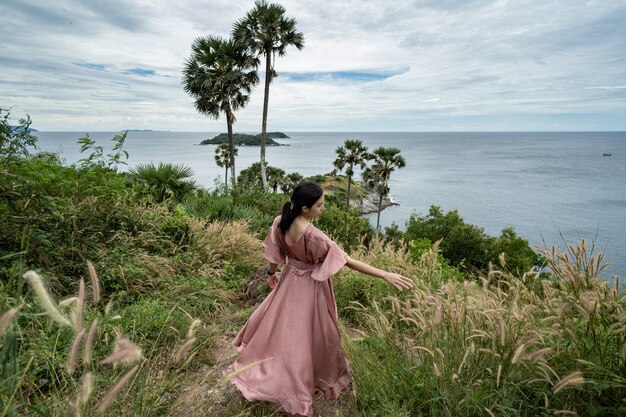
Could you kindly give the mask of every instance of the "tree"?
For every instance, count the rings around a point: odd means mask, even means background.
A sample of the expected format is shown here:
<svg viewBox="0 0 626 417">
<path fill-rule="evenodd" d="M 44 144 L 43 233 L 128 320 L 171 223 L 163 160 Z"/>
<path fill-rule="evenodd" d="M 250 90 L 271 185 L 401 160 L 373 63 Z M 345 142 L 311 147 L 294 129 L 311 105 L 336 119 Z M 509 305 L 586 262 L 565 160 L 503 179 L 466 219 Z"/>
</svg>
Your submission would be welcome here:
<svg viewBox="0 0 626 417">
<path fill-rule="evenodd" d="M 245 17 L 235 23 L 232 34 L 234 39 L 248 48 L 258 57 L 262 55 L 265 59 L 265 83 L 262 124 L 260 157 L 262 182 L 263 188 L 267 187 L 268 181 L 266 173 L 265 153 L 269 92 L 269 86 L 273 78 L 277 76 L 274 66 L 276 52 L 280 56 L 285 56 L 287 46 L 293 45 L 300 51 L 304 45 L 304 37 L 302 33 L 296 31 L 296 19 L 286 17 L 284 7 L 278 4 L 268 3 L 264 0 L 256 0 L 254 8 L 247 13 Z"/>
<path fill-rule="evenodd" d="M 281 189 L 284 194 L 291 194 L 300 181 L 301 183 L 303 176 L 297 172 L 293 172 L 286 175 L 282 184 L 281 185 Z"/>
<path fill-rule="evenodd" d="M 198 111 L 216 119 L 223 113 L 226 117 L 229 141 L 229 156 L 232 182 L 234 187 L 236 181 L 235 170 L 235 152 L 232 126 L 236 120 L 234 112 L 247 104 L 253 87 L 258 81 L 256 70 L 259 60 L 248 52 L 244 46 L 229 39 L 213 36 L 196 38 L 192 46 L 192 55 L 186 60 L 183 72 L 185 91 L 195 99 L 195 106 Z"/>
<path fill-rule="evenodd" d="M 341 171 L 346 167 L 346 174 L 348 177 L 348 183 L 346 205 L 349 210 L 351 179 L 354 174 L 354 166 L 357 165 L 364 169 L 366 168 L 366 162 L 372 158 L 372 155 L 368 153 L 368 149 L 359 139 L 349 139 L 345 141 L 344 146 L 336 148 L 337 157 L 333 163 L 335 167 Z"/>
<path fill-rule="evenodd" d="M 32 134 L 30 127 L 32 122 L 29 115 L 24 118 L 19 119 L 19 126 L 12 126 L 9 121 L 10 117 L 10 109 L 0 108 L 0 161 L 7 161 L 13 158 L 20 157 L 25 157 L 29 155 L 28 147 L 36 148 L 38 138 Z"/>
<path fill-rule="evenodd" d="M 220 167 L 225 167 L 225 185 L 227 191 L 228 189 L 227 181 L 228 177 L 228 169 L 230 166 L 230 155 L 229 144 L 224 143 L 217 146 L 215 150 L 215 160 L 216 164 Z M 234 156 L 238 156 L 238 149 L 236 146 L 234 149 Z"/>
<path fill-rule="evenodd" d="M 265 190 L 261 181 L 261 166 L 260 162 L 255 162 L 247 168 L 241 171 L 238 178 L 240 185 L 243 189 L 262 188 Z M 286 174 L 284 170 L 271 166 L 267 166 L 267 177 L 270 182 L 276 181 L 278 185 L 282 184 Z"/>
<path fill-rule="evenodd" d="M 193 170 L 189 167 L 181 164 L 161 163 L 157 166 L 151 163 L 139 164 L 134 168 L 129 171 L 131 175 L 154 191 L 155 201 L 159 203 L 164 201 L 169 198 L 173 198 L 179 200 L 185 195 L 190 192 L 195 188 L 195 181 L 186 179 L 194 175 Z"/>
<path fill-rule="evenodd" d="M 366 168 L 363 174 L 364 179 L 370 185 L 374 187 L 379 194 L 379 200 L 377 220 L 376 231 L 379 232 L 380 219 L 380 215 L 382 208 L 382 199 L 389 194 L 389 181 L 391 173 L 396 169 L 402 169 L 406 164 L 405 160 L 400 154 L 400 150 L 396 148 L 389 148 L 379 147 L 372 154 L 374 162 L 371 167 Z"/>
<path fill-rule="evenodd" d="M 431 206 L 427 215 L 423 216 L 412 214 L 407 223 L 404 240 L 427 239 L 432 242 L 442 239 L 440 247 L 443 256 L 453 265 L 465 272 L 487 271 L 489 263 L 499 264 L 499 255 L 503 254 L 506 264 L 506 268 L 519 276 L 541 263 L 540 257 L 532 250 L 527 241 L 517 235 L 513 228 L 504 228 L 498 238 L 487 235 L 482 228 L 465 222 L 456 209 L 445 212 L 438 206 Z"/>
<path fill-rule="evenodd" d="M 457 210 L 452 210 L 446 213 L 438 206 L 431 206 L 427 216 L 410 215 L 405 236 L 409 240 L 425 238 L 433 242 L 442 239 L 440 247 L 443 256 L 450 261 L 452 265 L 460 268 L 466 272 L 473 270 L 484 270 L 488 266 L 490 249 L 493 245 L 493 239 L 486 235 L 482 228 L 464 222 Z"/>
</svg>

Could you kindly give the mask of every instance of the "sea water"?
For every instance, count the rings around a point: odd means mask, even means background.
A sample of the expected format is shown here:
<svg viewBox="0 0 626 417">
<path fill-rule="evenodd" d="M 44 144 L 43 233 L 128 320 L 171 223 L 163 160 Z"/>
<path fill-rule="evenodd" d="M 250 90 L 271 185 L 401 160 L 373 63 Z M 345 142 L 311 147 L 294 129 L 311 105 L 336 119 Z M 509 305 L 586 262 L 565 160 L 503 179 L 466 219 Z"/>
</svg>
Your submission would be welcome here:
<svg viewBox="0 0 626 417">
<path fill-rule="evenodd" d="M 286 132 L 291 139 L 276 139 L 282 146 L 267 148 L 267 162 L 288 172 L 298 172 L 305 176 L 332 172 L 335 149 L 347 139 L 360 139 L 371 151 L 380 146 L 399 148 L 407 166 L 392 172 L 390 184 L 390 197 L 400 205 L 385 209 L 381 215 L 381 224 L 384 228 L 394 222 L 402 228 L 411 214 L 425 215 L 432 204 L 447 210 L 457 209 L 465 221 L 484 228 L 486 233 L 497 236 L 504 227 L 512 227 L 531 244 L 564 247 L 564 242 L 576 243 L 583 238 L 595 243 L 596 251 L 605 251 L 605 259 L 611 263 L 604 275 L 617 274 L 624 280 L 626 272 L 626 132 L 493 133 L 337 132 Z M 194 178 L 199 185 L 210 188 L 224 179 L 224 170 L 214 163 L 215 145 L 198 146 L 202 140 L 215 136 L 219 132 L 172 132 L 130 131 L 124 147 L 129 153 L 128 166 L 122 166 L 122 171 L 145 162 L 168 162 L 188 165 L 195 171 Z M 68 165 L 82 158 L 77 140 L 84 132 L 38 132 L 40 150 L 59 152 Z M 237 172 L 259 160 L 259 147 L 240 147 L 236 163 Z M 90 137 L 108 150 L 112 144 L 111 139 L 118 132 L 91 132 Z M 374 225 L 376 214 L 367 216 Z"/>
</svg>

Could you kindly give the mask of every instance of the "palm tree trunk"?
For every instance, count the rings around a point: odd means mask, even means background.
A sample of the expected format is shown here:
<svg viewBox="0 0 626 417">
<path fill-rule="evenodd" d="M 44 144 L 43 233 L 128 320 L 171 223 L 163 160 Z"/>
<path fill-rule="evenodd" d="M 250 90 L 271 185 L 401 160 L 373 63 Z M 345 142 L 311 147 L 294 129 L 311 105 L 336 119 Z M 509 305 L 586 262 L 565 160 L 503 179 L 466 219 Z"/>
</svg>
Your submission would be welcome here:
<svg viewBox="0 0 626 417">
<path fill-rule="evenodd" d="M 227 193 L 228 191 L 228 165 L 226 165 L 225 170 L 225 187 Z"/>
<path fill-rule="evenodd" d="M 232 189 L 234 191 L 236 183 L 235 167 L 234 148 L 234 142 L 233 135 L 232 122 L 233 116 L 230 110 L 227 113 L 227 122 L 229 142 L 229 154 L 231 174 Z"/>
<path fill-rule="evenodd" d="M 265 158 L 266 139 L 267 123 L 268 112 L 269 90 L 269 86 L 271 79 L 271 57 L 270 52 L 266 50 L 265 54 L 266 56 L 265 85 L 264 98 L 262 123 L 260 159 L 261 159 L 261 173 L 262 183 L 264 190 L 267 186 L 267 180 Z"/>
<path fill-rule="evenodd" d="M 377 234 L 380 234 L 379 226 L 380 222 L 380 216 L 382 208 L 383 193 L 381 192 L 379 197 L 379 201 L 377 219 L 376 230 Z"/>
<path fill-rule="evenodd" d="M 349 207 L 350 197 L 351 181 L 351 177 L 349 174 L 348 179 L 347 197 L 347 208 L 349 211 L 350 205 Z"/>
</svg>

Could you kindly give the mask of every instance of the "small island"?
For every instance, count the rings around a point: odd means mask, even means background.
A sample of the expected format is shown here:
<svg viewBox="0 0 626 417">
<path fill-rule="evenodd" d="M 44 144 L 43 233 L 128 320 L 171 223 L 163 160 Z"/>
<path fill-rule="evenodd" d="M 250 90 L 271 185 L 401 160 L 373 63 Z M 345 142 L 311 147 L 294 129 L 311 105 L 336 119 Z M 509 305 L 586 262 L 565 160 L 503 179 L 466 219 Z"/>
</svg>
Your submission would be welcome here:
<svg viewBox="0 0 626 417">
<path fill-rule="evenodd" d="M 239 133 L 233 134 L 233 139 L 236 146 L 261 146 L 261 134 L 254 135 Z M 277 138 L 284 139 L 290 137 L 281 132 L 266 132 L 266 146 L 289 146 L 287 145 L 280 144 L 273 140 L 273 138 Z M 216 145 L 228 143 L 228 134 L 222 133 L 213 138 L 202 141 L 199 145 Z"/>
</svg>

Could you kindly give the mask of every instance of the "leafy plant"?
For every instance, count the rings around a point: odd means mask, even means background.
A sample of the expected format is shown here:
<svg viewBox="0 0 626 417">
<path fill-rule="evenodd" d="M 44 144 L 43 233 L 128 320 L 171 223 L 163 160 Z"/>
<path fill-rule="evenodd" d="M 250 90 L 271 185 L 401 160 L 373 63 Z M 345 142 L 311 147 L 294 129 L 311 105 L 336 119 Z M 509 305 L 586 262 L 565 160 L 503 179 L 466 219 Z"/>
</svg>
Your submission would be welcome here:
<svg viewBox="0 0 626 417">
<path fill-rule="evenodd" d="M 458 211 L 454 210 L 444 213 L 440 207 L 432 205 L 427 216 L 412 215 L 407 223 L 407 227 L 404 237 L 407 241 L 424 238 L 434 242 L 442 239 L 441 246 L 442 254 L 453 265 L 468 273 L 475 273 L 479 271 L 486 271 L 490 263 L 501 265 L 500 256 L 502 253 L 508 269 L 516 273 L 521 274 L 540 264 L 540 258 L 530 247 L 527 241 L 519 237 L 512 228 L 505 228 L 499 237 L 495 238 L 487 235 L 482 228 L 464 222 Z"/>
<path fill-rule="evenodd" d="M 10 109 L 5 109 L 0 107 L 0 161 L 4 162 L 14 158 L 25 157 L 29 155 L 29 148 L 36 148 L 38 138 L 32 134 L 30 127 L 32 122 L 29 115 L 24 118 L 19 118 L 19 124 L 16 128 L 10 124 Z"/>
<path fill-rule="evenodd" d="M 130 174 L 152 191 L 155 201 L 159 203 L 171 198 L 175 200 L 180 200 L 186 195 L 193 191 L 196 186 L 194 181 L 187 179 L 194 175 L 193 171 L 190 167 L 180 164 L 164 163 L 162 162 L 157 165 L 151 162 L 149 163 L 139 164 L 130 170 Z"/>
<path fill-rule="evenodd" d="M 91 139 L 88 133 L 83 137 L 78 139 L 78 143 L 81 145 L 80 153 L 89 152 L 89 155 L 85 158 L 80 159 L 79 162 L 83 167 L 90 166 L 96 166 L 110 169 L 117 171 L 119 165 L 128 165 L 122 158 L 128 159 L 129 155 L 127 151 L 122 148 L 127 137 L 128 130 L 123 133 L 116 135 L 112 138 L 114 145 L 111 152 L 105 155 L 103 147 L 96 144 L 95 140 Z"/>
</svg>

